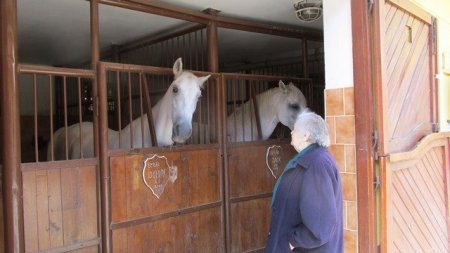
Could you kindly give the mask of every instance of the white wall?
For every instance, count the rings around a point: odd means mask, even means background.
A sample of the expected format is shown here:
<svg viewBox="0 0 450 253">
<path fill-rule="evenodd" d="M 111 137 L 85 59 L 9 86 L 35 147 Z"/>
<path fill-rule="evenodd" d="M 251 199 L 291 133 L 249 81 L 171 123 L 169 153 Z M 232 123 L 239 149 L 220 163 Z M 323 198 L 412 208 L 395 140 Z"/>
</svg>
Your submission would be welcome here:
<svg viewBox="0 0 450 253">
<path fill-rule="evenodd" d="M 351 9 L 351 0 L 323 0 L 323 14 L 324 40 L 325 62 L 325 77 L 326 89 L 349 87 L 353 86 L 353 65 L 352 42 Z"/>
</svg>

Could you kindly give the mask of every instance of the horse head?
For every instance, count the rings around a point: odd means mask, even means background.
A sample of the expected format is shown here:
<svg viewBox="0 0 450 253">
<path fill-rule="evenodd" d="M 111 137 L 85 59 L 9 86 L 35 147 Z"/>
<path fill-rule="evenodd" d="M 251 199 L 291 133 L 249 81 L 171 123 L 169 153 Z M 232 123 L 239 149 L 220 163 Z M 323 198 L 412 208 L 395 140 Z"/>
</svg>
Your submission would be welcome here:
<svg viewBox="0 0 450 253">
<path fill-rule="evenodd" d="M 282 124 L 288 127 L 292 130 L 294 126 L 298 114 L 306 108 L 306 100 L 303 94 L 292 82 L 287 85 L 285 85 L 283 81 L 280 80 L 279 83 L 280 94 L 281 94 L 279 102 L 277 105 L 277 112 L 278 118 Z"/>
<path fill-rule="evenodd" d="M 168 90 L 172 98 L 170 106 L 171 106 L 172 132 L 172 140 L 176 143 L 183 143 L 192 135 L 192 118 L 196 108 L 198 100 L 201 96 L 201 90 L 208 79 L 210 75 L 199 77 L 196 76 L 192 73 L 187 71 L 183 71 L 182 61 L 179 57 L 175 62 L 173 66 L 174 80 Z"/>
</svg>

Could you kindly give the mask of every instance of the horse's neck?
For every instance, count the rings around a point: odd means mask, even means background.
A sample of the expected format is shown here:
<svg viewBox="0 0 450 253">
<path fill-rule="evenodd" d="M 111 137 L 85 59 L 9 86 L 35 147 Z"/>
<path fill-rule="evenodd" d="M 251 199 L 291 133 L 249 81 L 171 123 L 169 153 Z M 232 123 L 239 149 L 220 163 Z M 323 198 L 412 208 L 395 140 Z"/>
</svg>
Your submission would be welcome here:
<svg viewBox="0 0 450 253">
<path fill-rule="evenodd" d="M 172 145 L 173 143 L 171 138 L 172 134 L 172 122 L 169 110 L 171 109 L 170 102 L 170 97 L 166 94 L 152 109 L 153 123 L 154 121 L 155 131 L 157 138 L 158 146 L 163 146 Z M 147 118 L 147 114 L 143 114 L 143 121 L 142 123 L 142 117 L 139 117 L 132 121 L 132 123 L 123 128 L 121 133 L 123 145 L 127 146 L 131 146 L 129 138 L 131 135 L 131 131 L 133 131 L 133 146 L 140 147 L 142 142 L 142 134 L 141 127 L 143 123 L 144 127 L 144 142 L 145 146 L 151 146 L 151 141 L 148 121 Z"/>
<path fill-rule="evenodd" d="M 275 106 L 279 104 L 279 95 L 278 91 L 269 90 L 260 94 L 256 97 L 261 125 L 262 135 L 263 138 L 266 139 L 271 135 L 279 121 L 277 113 Z M 249 102 L 253 103 L 250 100 Z"/>
<path fill-rule="evenodd" d="M 156 136 L 158 136 L 158 146 L 165 146 L 173 144 L 172 137 L 172 126 L 173 124 L 170 111 L 172 107 L 170 103 L 171 103 L 171 98 L 169 94 L 165 94 L 163 98 L 152 108 L 153 121 L 154 123 Z"/>
</svg>

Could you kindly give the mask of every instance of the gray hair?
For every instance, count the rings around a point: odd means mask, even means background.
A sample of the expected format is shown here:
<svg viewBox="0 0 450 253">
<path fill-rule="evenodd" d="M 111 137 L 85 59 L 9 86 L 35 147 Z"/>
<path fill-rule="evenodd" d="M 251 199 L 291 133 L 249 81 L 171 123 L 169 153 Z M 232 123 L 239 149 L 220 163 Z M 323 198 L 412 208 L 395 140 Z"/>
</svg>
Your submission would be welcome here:
<svg viewBox="0 0 450 253">
<path fill-rule="evenodd" d="M 328 128 L 326 123 L 324 119 L 320 116 L 308 110 L 306 110 L 299 114 L 297 118 L 294 126 L 294 130 L 298 131 L 309 132 L 310 136 L 309 141 L 312 143 L 316 143 L 320 146 L 324 147 L 328 147 L 330 144 L 330 140 Z"/>
</svg>

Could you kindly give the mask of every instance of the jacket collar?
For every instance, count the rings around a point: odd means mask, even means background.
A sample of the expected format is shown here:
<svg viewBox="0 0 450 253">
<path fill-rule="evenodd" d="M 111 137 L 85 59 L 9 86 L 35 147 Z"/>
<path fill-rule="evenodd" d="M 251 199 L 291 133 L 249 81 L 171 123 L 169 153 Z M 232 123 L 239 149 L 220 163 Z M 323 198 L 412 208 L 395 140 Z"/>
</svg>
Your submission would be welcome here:
<svg viewBox="0 0 450 253">
<path fill-rule="evenodd" d="M 318 144 L 314 143 L 307 147 L 308 148 L 307 152 L 306 152 L 295 161 L 293 165 L 296 166 L 297 164 L 305 168 L 309 168 L 312 163 L 314 160 L 314 158 L 321 147 Z"/>
</svg>

